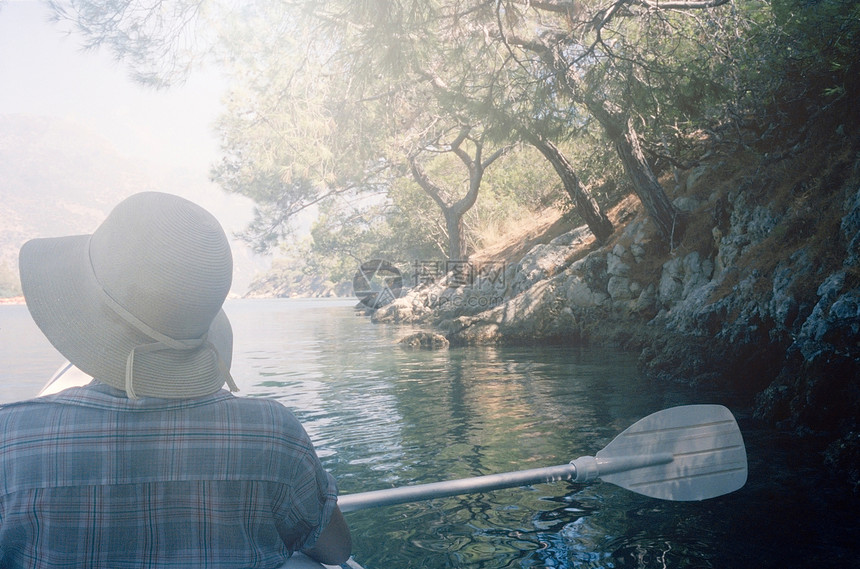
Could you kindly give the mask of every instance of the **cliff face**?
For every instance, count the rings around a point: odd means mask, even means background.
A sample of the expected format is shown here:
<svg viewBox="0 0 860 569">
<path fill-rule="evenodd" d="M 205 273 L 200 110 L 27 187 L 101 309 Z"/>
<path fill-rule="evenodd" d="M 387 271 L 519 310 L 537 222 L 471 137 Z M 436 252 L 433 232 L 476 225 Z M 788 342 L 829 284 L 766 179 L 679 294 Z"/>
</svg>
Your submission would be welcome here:
<svg viewBox="0 0 860 569">
<path fill-rule="evenodd" d="M 860 136 L 845 136 L 841 129 L 807 136 L 789 150 L 775 156 L 741 151 L 717 157 L 684 174 L 673 195 L 675 204 L 690 217 L 682 242 L 668 246 L 657 239 L 650 222 L 632 198 L 615 209 L 616 231 L 609 243 L 599 247 L 583 227 L 536 246 L 516 261 L 502 260 L 477 267 L 469 283 L 439 283 L 414 292 L 375 312 L 376 321 L 422 321 L 435 323 L 453 344 L 558 342 L 605 344 L 640 350 L 643 370 L 656 379 L 718 386 L 747 397 L 759 418 L 790 429 L 828 433 L 828 463 L 845 472 L 858 490 L 858 424 L 860 413 Z"/>
</svg>

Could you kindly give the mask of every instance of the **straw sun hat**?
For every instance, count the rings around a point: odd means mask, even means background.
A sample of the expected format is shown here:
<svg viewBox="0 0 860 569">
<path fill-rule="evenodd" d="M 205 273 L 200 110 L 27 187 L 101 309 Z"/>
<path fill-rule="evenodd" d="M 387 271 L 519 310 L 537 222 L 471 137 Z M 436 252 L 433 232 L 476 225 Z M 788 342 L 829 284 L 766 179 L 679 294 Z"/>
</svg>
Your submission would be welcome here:
<svg viewBox="0 0 860 569">
<path fill-rule="evenodd" d="M 232 390 L 237 390 L 229 373 L 232 348 L 232 330 L 222 307 L 232 280 L 232 258 L 228 240 L 216 219 L 204 209 L 178 196 L 148 191 L 130 197 L 119 204 L 92 235 L 37 239 L 25 243 L 20 252 L 20 273 L 26 303 L 37 325 L 57 350 L 82 371 L 107 384 L 125 391 L 131 399 L 142 396 L 165 398 L 193 398 L 217 392 L 226 381 Z"/>
</svg>

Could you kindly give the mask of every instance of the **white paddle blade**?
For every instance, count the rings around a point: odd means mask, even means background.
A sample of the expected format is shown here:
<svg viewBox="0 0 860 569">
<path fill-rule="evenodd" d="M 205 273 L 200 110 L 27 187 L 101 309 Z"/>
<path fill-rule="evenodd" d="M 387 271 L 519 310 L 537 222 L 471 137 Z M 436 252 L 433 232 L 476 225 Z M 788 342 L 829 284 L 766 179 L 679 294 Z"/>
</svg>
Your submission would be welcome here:
<svg viewBox="0 0 860 569">
<path fill-rule="evenodd" d="M 43 388 L 38 392 L 38 397 L 55 394 L 70 387 L 84 386 L 92 381 L 92 377 L 87 375 L 68 361 L 61 365 Z"/>
<path fill-rule="evenodd" d="M 719 405 L 691 405 L 662 410 L 644 418 L 629 427 L 596 455 L 598 475 L 602 480 L 650 497 L 680 501 L 701 500 L 718 496 L 737 490 L 745 484 L 747 477 L 747 459 L 743 439 L 734 417 L 728 409 Z"/>
</svg>

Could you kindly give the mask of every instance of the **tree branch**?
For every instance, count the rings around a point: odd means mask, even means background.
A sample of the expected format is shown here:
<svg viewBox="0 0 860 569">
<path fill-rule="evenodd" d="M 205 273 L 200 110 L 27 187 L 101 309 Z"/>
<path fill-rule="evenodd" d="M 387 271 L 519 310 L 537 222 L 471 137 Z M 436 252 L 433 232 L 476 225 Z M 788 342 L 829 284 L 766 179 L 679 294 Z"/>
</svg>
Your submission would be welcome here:
<svg viewBox="0 0 860 569">
<path fill-rule="evenodd" d="M 469 171 L 471 173 L 474 163 L 472 159 L 461 147 L 462 142 L 468 138 L 471 127 L 465 126 L 461 128 L 461 129 L 458 135 L 453 142 L 450 143 L 449 148 L 462 161 Z M 476 140 L 476 146 L 480 147 Z"/>
<path fill-rule="evenodd" d="M 442 189 L 430 180 L 426 174 L 417 163 L 417 158 L 411 154 L 408 158 L 411 171 L 414 179 L 419 185 L 434 201 L 445 213 L 450 207 L 442 197 Z"/>
<path fill-rule="evenodd" d="M 507 145 L 503 147 L 496 150 L 491 156 L 481 163 L 481 168 L 485 169 L 490 166 L 493 162 L 508 152 L 512 147 L 512 145 Z"/>
</svg>

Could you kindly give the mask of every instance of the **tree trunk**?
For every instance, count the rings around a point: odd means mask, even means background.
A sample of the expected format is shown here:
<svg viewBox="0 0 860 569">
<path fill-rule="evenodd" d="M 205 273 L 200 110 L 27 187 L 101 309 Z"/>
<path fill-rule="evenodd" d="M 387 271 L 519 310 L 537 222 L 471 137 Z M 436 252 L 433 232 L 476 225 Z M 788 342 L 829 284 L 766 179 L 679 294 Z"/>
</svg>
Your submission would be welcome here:
<svg viewBox="0 0 860 569">
<path fill-rule="evenodd" d="M 445 220 L 448 237 L 448 261 L 463 261 L 467 259 L 467 253 L 464 226 L 462 220 L 464 213 L 455 208 L 443 208 L 443 212 Z"/>
<path fill-rule="evenodd" d="M 443 214 L 448 235 L 448 248 L 447 253 L 449 261 L 463 261 L 467 259 L 465 232 L 462 220 L 464 215 L 475 203 L 480 182 L 480 176 L 476 176 L 474 172 L 470 172 L 470 190 L 464 198 L 452 204 L 448 204 L 443 197 L 443 192 L 441 188 L 431 181 L 417 163 L 414 157 L 410 157 L 410 165 L 413 177 L 422 189 L 434 199 Z"/>
<path fill-rule="evenodd" d="M 600 243 L 605 243 L 614 231 L 612 224 L 606 215 L 601 211 L 599 206 L 587 189 L 582 187 L 571 165 L 563 154 L 554 144 L 537 134 L 523 130 L 521 132 L 526 139 L 541 152 L 552 165 L 562 180 L 564 188 L 569 195 L 575 206 L 576 211 L 585 221 L 591 231 Z"/>
<path fill-rule="evenodd" d="M 587 106 L 602 125 L 613 144 L 622 162 L 625 172 L 633 185 L 634 190 L 663 239 L 673 248 L 680 240 L 684 231 L 684 219 L 680 212 L 675 208 L 644 157 L 639 140 L 631 119 L 610 108 L 610 103 L 606 102 L 601 104 L 589 99 Z"/>
<path fill-rule="evenodd" d="M 632 121 L 628 119 L 626 133 L 614 141 L 615 147 L 638 196 L 663 237 L 672 249 L 679 242 L 684 230 L 681 214 L 671 202 L 647 162 L 641 149 L 638 136 L 633 127 Z"/>
</svg>

